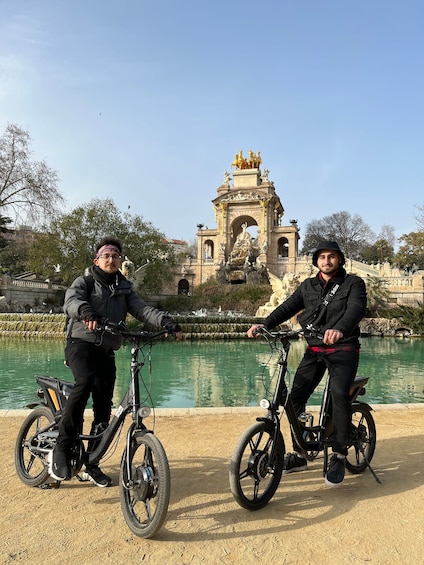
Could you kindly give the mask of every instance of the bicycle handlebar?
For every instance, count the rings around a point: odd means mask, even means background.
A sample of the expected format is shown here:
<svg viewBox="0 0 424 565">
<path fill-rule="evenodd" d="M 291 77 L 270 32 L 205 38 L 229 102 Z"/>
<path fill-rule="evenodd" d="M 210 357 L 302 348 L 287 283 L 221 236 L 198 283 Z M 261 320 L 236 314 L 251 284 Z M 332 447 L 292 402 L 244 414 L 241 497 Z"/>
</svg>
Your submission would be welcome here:
<svg viewBox="0 0 424 565">
<path fill-rule="evenodd" d="M 272 331 L 264 327 L 259 327 L 255 330 L 254 335 L 259 335 L 267 338 L 278 339 L 283 338 L 288 339 L 292 339 L 296 338 L 303 333 L 303 330 L 276 330 Z"/>
<path fill-rule="evenodd" d="M 171 333 L 169 330 L 164 329 L 154 332 L 149 332 L 145 330 L 139 331 L 133 331 L 128 328 L 124 322 L 112 322 L 106 319 L 99 323 L 94 331 L 99 333 L 103 332 L 107 332 L 113 334 L 119 334 L 123 336 L 123 337 L 140 339 L 141 341 L 148 342 L 153 340 L 164 335 Z"/>
<path fill-rule="evenodd" d="M 277 340 L 278 339 L 284 339 L 286 340 L 295 339 L 302 335 L 306 336 L 315 337 L 319 339 L 324 339 L 320 329 L 309 324 L 306 329 L 307 330 L 302 329 L 298 330 L 281 330 L 271 331 L 266 328 L 262 326 L 258 327 L 254 333 L 260 335 L 264 336 L 265 338 Z"/>
</svg>

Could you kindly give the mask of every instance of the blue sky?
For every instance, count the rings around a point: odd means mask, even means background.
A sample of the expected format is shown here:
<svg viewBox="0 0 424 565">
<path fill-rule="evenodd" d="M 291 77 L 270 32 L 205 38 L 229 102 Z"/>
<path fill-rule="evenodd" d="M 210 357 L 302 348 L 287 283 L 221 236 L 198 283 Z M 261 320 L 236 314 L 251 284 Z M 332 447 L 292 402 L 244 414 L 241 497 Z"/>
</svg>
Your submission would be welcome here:
<svg viewBox="0 0 424 565">
<path fill-rule="evenodd" d="M 297 218 L 302 235 L 308 222 L 344 210 L 361 216 L 377 234 L 384 224 L 394 226 L 396 237 L 416 230 L 416 205 L 423 205 L 424 157 L 424 34 L 424 3 L 420 0 L 261 0 L 119 0 L 0 0 L 0 131 L 10 122 L 30 130 L 35 159 L 43 159 L 59 173 L 60 186 L 69 210 L 94 198 L 112 198 L 121 210 L 139 214 L 171 238 L 193 241 L 199 222 L 215 228 L 212 201 L 238 150 L 259 152 L 285 208 L 284 225 Z"/>
</svg>

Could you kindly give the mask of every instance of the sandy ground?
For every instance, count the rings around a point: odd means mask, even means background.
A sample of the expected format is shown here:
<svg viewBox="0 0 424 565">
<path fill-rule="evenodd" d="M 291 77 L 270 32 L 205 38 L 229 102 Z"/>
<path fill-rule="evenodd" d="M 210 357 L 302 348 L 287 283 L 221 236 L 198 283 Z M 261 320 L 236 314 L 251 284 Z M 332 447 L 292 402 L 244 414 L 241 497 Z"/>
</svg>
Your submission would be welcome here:
<svg viewBox="0 0 424 565">
<path fill-rule="evenodd" d="M 252 513 L 240 508 L 234 500 L 229 488 L 228 472 L 230 457 L 240 435 L 262 411 L 239 409 L 231 412 L 219 410 L 157 411 L 155 431 L 166 449 L 171 467 L 172 493 L 167 520 L 155 539 L 145 540 L 134 536 L 128 528 L 121 513 L 117 483 L 120 456 L 123 446 L 123 436 L 114 455 L 101 466 L 114 479 L 114 486 L 103 490 L 90 483 L 79 483 L 76 479 L 66 482 L 57 490 L 31 489 L 20 482 L 14 469 L 14 442 L 24 416 L 9 412 L 0 414 L 0 428 L 2 499 L 0 513 L 1 543 L 0 562 L 4 564 L 21 563 L 44 564 L 129 564 L 143 562 L 157 564 L 219 564 L 268 562 L 275 564 L 410 564 L 424 563 L 424 404 L 395 407 L 376 406 L 374 413 L 377 426 L 378 442 L 372 465 L 383 484 L 378 484 L 368 470 L 362 475 L 348 475 L 340 490 L 325 487 L 322 476 L 322 458 L 314 461 L 306 472 L 284 476 L 276 495 L 266 508 Z"/>
</svg>

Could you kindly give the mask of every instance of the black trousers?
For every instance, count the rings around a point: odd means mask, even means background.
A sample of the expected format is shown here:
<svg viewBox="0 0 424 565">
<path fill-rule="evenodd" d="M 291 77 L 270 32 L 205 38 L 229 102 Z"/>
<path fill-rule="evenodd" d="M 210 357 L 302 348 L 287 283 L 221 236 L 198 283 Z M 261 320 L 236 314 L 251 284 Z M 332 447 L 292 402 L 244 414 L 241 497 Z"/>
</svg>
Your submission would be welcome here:
<svg viewBox="0 0 424 565">
<path fill-rule="evenodd" d="M 322 379 L 327 368 L 329 373 L 334 429 L 334 438 L 332 444 L 333 451 L 347 456 L 347 447 L 351 417 L 351 405 L 349 397 L 349 389 L 355 378 L 359 362 L 359 351 L 333 348 L 331 352 L 317 353 L 307 349 L 297 369 L 290 394 L 294 407 L 297 416 L 305 411 L 306 405 L 309 398 Z M 295 451 L 301 451 L 298 445 L 293 439 L 293 447 Z"/>
<path fill-rule="evenodd" d="M 116 377 L 115 355 L 113 350 L 106 350 L 85 341 L 78 341 L 69 339 L 65 348 L 65 359 L 73 374 L 75 382 L 74 387 L 69 396 L 59 426 L 59 435 L 57 441 L 58 446 L 66 450 L 70 449 L 78 434 L 82 432 L 84 413 L 90 394 L 92 395 L 94 419 L 93 427 L 100 423 L 108 423 L 111 415 L 113 394 Z"/>
</svg>

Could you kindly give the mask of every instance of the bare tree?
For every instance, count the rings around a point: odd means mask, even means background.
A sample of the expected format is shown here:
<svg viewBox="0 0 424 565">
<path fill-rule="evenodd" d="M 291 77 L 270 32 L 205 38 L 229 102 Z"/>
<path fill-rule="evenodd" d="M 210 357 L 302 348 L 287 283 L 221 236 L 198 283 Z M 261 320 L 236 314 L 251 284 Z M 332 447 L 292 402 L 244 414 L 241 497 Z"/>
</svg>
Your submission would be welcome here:
<svg viewBox="0 0 424 565">
<path fill-rule="evenodd" d="M 384 224 L 381 228 L 381 229 L 377 237 L 377 241 L 382 241 L 380 240 L 386 241 L 388 245 L 394 248 L 396 242 L 395 229 L 392 225 Z"/>
<path fill-rule="evenodd" d="M 418 211 L 417 216 L 416 214 L 415 218 L 419 232 L 424 232 L 424 206 L 422 205 L 417 205 L 416 207 Z"/>
<path fill-rule="evenodd" d="M 59 206 L 65 202 L 57 187 L 58 181 L 57 173 L 43 161 L 31 161 L 30 140 L 29 133 L 16 125 L 8 124 L 4 134 L 0 138 L 0 212 L 5 214 L 22 223 L 33 223 L 53 217 Z"/>
<path fill-rule="evenodd" d="M 312 253 L 317 244 L 324 240 L 330 240 L 337 241 L 347 256 L 353 259 L 359 259 L 361 250 L 363 246 L 375 240 L 375 235 L 370 228 L 362 219 L 358 214 L 352 215 L 346 211 L 341 211 L 325 217 L 320 220 L 314 220 L 306 225 L 306 231 L 303 243 L 302 254 Z"/>
</svg>

